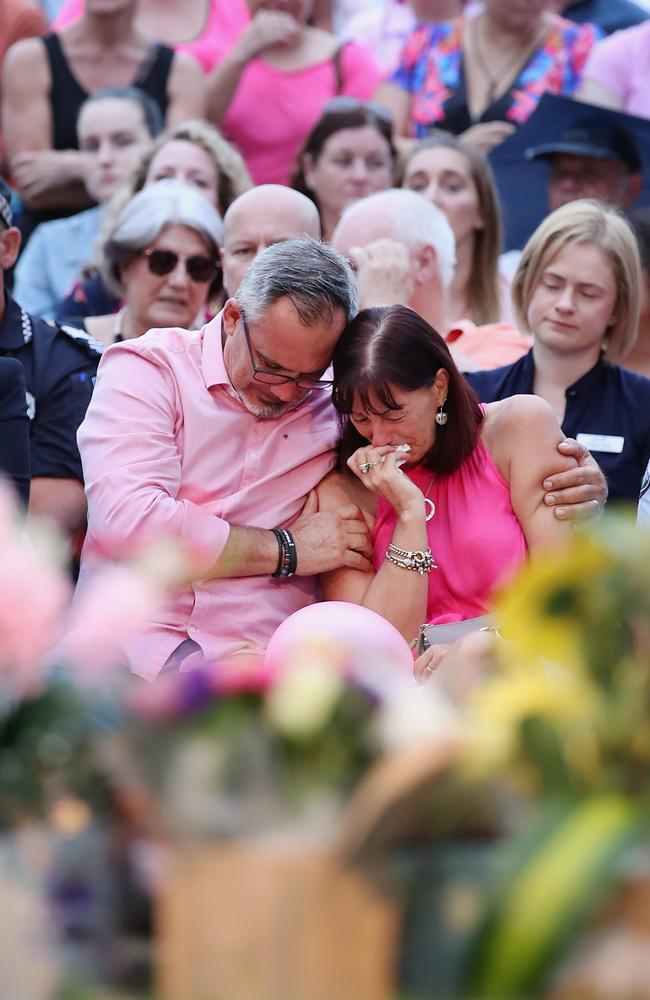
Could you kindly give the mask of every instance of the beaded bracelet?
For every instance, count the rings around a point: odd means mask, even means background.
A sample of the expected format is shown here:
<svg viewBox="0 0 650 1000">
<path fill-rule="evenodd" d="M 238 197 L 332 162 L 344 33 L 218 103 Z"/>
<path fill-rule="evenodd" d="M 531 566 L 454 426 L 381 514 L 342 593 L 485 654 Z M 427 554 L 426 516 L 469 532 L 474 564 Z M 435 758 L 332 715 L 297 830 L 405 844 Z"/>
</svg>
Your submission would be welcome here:
<svg viewBox="0 0 650 1000">
<path fill-rule="evenodd" d="M 286 529 L 279 529 L 283 537 L 285 543 L 286 561 L 286 571 L 280 575 L 288 577 L 295 575 L 297 567 L 297 550 L 294 539 L 290 531 Z"/>
<path fill-rule="evenodd" d="M 278 528 L 271 528 L 274 534 L 278 543 L 279 554 L 277 567 L 272 576 L 276 578 L 287 578 L 295 575 L 297 567 L 297 549 L 291 532 L 286 529 Z"/>
<path fill-rule="evenodd" d="M 406 569 L 416 571 L 420 575 L 426 574 L 430 573 L 431 569 L 438 569 L 429 546 L 425 551 L 417 550 L 413 551 L 400 548 L 390 543 L 386 555 L 386 559 L 393 564 Z"/>
</svg>

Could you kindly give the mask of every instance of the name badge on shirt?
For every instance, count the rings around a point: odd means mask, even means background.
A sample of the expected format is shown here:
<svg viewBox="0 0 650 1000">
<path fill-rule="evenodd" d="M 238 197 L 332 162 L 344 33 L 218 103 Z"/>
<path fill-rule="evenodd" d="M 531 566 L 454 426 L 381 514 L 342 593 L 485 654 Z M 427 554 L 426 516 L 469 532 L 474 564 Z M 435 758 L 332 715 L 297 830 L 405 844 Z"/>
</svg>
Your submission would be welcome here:
<svg viewBox="0 0 650 1000">
<path fill-rule="evenodd" d="M 579 433 L 576 440 L 591 451 L 595 451 L 619 454 L 623 451 L 625 437 L 620 436 Z"/>
</svg>

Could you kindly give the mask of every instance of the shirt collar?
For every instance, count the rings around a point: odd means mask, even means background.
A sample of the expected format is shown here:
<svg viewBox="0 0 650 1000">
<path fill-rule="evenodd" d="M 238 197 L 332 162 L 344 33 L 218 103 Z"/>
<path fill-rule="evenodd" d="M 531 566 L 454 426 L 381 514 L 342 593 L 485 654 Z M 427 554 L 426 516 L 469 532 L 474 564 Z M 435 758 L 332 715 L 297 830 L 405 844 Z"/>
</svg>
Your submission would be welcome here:
<svg viewBox="0 0 650 1000">
<path fill-rule="evenodd" d="M 567 394 L 578 395 L 590 395 L 596 393 L 596 388 L 602 377 L 608 364 L 602 354 L 594 366 L 567 389 Z"/>
<path fill-rule="evenodd" d="M 595 392 L 597 384 L 601 379 L 608 365 L 602 353 L 592 368 L 566 389 L 565 395 L 575 397 L 576 395 L 591 394 Z M 518 363 L 521 365 L 520 372 L 522 379 L 527 380 L 530 386 L 528 391 L 532 392 L 535 372 L 534 351 L 532 350 Z"/>
<path fill-rule="evenodd" d="M 224 363 L 222 337 L 222 311 L 204 327 L 202 350 L 202 369 L 206 387 L 209 389 L 215 386 L 222 385 L 232 388 L 230 380 Z"/>
<path fill-rule="evenodd" d="M 5 302 L 5 313 L 0 328 L 0 349 L 18 349 L 28 343 L 32 338 L 33 333 L 31 319 L 27 313 L 20 307 L 9 293 L 5 290 L 4 294 Z"/>
</svg>

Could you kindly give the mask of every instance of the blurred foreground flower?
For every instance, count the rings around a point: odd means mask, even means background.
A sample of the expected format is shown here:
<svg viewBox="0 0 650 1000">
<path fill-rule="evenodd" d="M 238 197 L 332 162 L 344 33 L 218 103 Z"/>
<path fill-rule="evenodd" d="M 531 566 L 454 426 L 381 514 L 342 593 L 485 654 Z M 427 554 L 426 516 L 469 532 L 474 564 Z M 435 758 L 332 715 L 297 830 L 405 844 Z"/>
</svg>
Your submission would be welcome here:
<svg viewBox="0 0 650 1000">
<path fill-rule="evenodd" d="M 6 484 L 0 483 L 0 705 L 4 699 L 13 700 L 36 693 L 43 683 L 46 655 L 59 637 L 63 614 L 70 596 L 70 587 L 65 577 L 61 563 L 56 561 L 56 546 L 46 546 L 38 533 L 34 543 L 25 535 L 11 495 Z"/>
<path fill-rule="evenodd" d="M 467 964 L 466 995 L 514 1000 L 523 996 L 554 996 L 544 991 L 558 962 L 578 935 L 593 919 L 602 900 L 617 889 L 632 847 L 650 841 L 650 572 L 650 537 L 635 527 L 631 518 L 611 514 L 577 534 L 564 549 L 535 560 L 501 597 L 498 611 L 501 628 L 510 641 L 499 643 L 499 662 L 494 672 L 473 695 L 467 714 L 468 736 L 459 780 L 488 778 L 515 791 L 517 804 L 509 819 L 528 815 L 525 831 L 515 826 L 513 842 L 506 841 L 501 884 L 490 900 Z M 558 995 L 602 997 L 596 980 L 586 990 L 570 978 Z M 635 987 L 622 985 L 619 996 L 650 996 L 650 974 L 641 993 Z M 601 943 L 607 939 L 601 926 Z"/>
<path fill-rule="evenodd" d="M 137 634 L 146 622 L 152 620 L 164 601 L 165 590 L 162 584 L 129 567 L 128 566 L 108 566 L 87 583 L 73 603 L 66 628 L 56 653 L 64 662 L 77 669 L 79 678 L 90 685 L 100 681 L 107 671 L 119 664 L 122 658 L 121 650 L 128 639 Z"/>
</svg>

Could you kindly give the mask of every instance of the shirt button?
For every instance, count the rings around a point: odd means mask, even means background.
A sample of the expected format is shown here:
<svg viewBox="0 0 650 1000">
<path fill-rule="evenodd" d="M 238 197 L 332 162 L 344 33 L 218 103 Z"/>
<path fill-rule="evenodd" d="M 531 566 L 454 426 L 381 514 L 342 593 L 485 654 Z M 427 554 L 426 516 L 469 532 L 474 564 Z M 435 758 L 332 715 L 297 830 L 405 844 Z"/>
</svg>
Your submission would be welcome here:
<svg viewBox="0 0 650 1000">
<path fill-rule="evenodd" d="M 570 398 L 575 398 L 577 394 L 576 390 L 572 389 L 567 392 L 567 397 Z"/>
<path fill-rule="evenodd" d="M 188 627 L 188 633 L 193 634 L 197 633 L 197 628 L 195 625 L 191 624 Z"/>
</svg>

